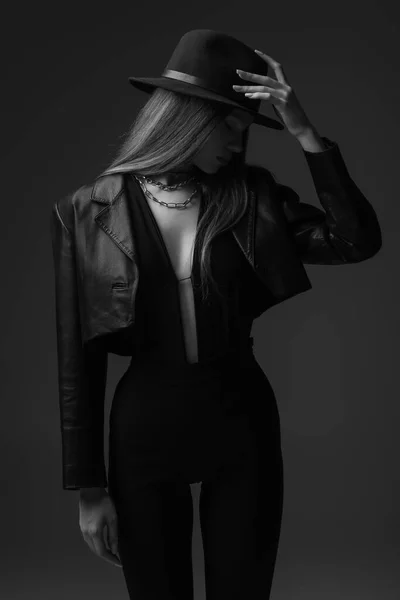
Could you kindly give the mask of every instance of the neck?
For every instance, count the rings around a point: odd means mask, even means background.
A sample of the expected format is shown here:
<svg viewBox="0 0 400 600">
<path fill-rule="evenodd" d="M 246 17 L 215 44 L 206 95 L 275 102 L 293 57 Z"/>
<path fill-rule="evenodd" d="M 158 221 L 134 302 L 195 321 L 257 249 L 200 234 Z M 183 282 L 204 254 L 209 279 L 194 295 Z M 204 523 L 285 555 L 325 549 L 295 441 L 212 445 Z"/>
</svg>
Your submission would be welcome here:
<svg viewBox="0 0 400 600">
<path fill-rule="evenodd" d="M 195 167 L 196 166 L 192 165 L 188 167 L 184 167 L 173 169 L 155 174 L 149 176 L 149 177 L 166 185 L 173 185 L 187 180 L 190 176 L 198 177 L 200 173 Z"/>
<path fill-rule="evenodd" d="M 159 174 L 151 177 L 153 179 L 166 185 L 174 185 L 187 180 L 191 174 L 183 172 L 176 173 L 170 172 Z"/>
</svg>

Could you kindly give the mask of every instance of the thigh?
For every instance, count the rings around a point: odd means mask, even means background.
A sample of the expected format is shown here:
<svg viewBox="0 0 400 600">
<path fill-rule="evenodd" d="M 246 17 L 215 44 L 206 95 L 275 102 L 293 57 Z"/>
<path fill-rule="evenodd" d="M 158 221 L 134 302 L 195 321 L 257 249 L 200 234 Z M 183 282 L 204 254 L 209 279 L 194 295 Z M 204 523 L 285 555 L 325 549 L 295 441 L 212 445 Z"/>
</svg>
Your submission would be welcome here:
<svg viewBox="0 0 400 600">
<path fill-rule="evenodd" d="M 193 585 L 192 556 L 193 506 L 190 484 L 170 482 L 150 483 L 141 485 L 123 484 L 119 480 L 117 489 L 109 490 L 115 504 L 118 522 L 118 544 L 124 577 L 130 598 L 137 600 L 192 600 L 194 596 Z"/>
<path fill-rule="evenodd" d="M 216 475 L 204 480 L 201 485 L 199 510 L 204 552 L 207 600 L 226 598 L 233 600 L 250 596 L 269 598 L 278 548 L 283 508 L 284 475 L 280 436 L 280 422 L 272 389 L 267 385 L 261 388 L 265 407 L 257 401 L 251 416 L 249 431 L 237 440 L 240 451 L 218 470 Z M 266 380 L 265 376 L 259 373 L 259 384 Z"/>
</svg>

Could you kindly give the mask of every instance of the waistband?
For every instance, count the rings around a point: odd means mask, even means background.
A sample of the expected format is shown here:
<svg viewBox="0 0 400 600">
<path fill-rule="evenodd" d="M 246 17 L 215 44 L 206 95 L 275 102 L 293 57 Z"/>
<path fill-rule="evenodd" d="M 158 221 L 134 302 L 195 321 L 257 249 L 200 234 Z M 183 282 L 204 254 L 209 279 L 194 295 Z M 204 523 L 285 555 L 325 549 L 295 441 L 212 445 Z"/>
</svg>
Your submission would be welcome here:
<svg viewBox="0 0 400 600">
<path fill-rule="evenodd" d="M 238 347 L 230 350 L 222 355 L 192 363 L 175 363 L 140 354 L 132 357 L 129 369 L 134 369 L 140 366 L 140 369 L 152 370 L 153 375 L 177 374 L 180 378 L 209 376 L 215 373 L 235 368 L 250 366 L 255 363 L 255 358 L 253 350 L 254 344 L 254 338 L 250 337 Z"/>
</svg>

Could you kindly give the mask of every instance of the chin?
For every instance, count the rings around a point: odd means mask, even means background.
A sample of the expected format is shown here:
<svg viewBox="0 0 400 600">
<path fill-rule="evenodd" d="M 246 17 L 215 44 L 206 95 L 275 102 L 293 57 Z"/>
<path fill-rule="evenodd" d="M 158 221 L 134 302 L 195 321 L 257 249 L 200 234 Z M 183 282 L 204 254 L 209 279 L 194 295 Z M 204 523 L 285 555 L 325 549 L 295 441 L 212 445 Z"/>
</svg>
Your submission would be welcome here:
<svg viewBox="0 0 400 600">
<path fill-rule="evenodd" d="M 216 163 L 212 163 L 204 164 L 200 166 L 201 165 L 196 165 L 196 167 L 198 171 L 198 178 L 207 181 L 209 176 L 213 180 L 213 175 L 217 174 L 224 165 L 220 163 Z"/>
<path fill-rule="evenodd" d="M 209 164 L 207 168 L 207 172 L 211 174 L 212 173 L 214 173 L 218 171 L 225 166 L 225 165 L 219 162 L 214 162 L 210 164 Z"/>
</svg>

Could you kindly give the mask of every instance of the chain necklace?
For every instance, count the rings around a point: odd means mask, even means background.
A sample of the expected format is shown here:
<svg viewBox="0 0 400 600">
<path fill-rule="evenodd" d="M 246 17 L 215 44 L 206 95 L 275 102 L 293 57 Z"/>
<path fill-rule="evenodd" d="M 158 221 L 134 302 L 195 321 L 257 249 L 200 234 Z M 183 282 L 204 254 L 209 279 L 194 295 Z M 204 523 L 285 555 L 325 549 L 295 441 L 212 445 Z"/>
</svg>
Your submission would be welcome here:
<svg viewBox="0 0 400 600">
<path fill-rule="evenodd" d="M 194 191 L 190 195 L 188 199 L 184 202 L 180 203 L 169 203 L 156 199 L 146 187 L 144 181 L 151 183 L 153 183 L 162 189 L 170 190 L 179 188 L 189 181 L 194 180 L 197 184 L 198 182 L 194 177 L 190 177 L 186 182 L 176 184 L 172 186 L 168 186 L 159 182 L 155 182 L 151 179 L 142 175 L 132 174 L 138 181 L 142 188 L 145 195 L 149 198 L 162 205 L 168 207 L 166 208 L 186 209 L 189 203 L 198 190 L 197 185 Z"/>
<path fill-rule="evenodd" d="M 193 180 L 197 183 L 198 183 L 198 181 L 194 176 L 190 176 L 189 178 L 182 182 L 177 183 L 172 185 L 167 185 L 146 176 L 142 175 L 139 175 L 148 183 L 150 183 L 166 191 L 172 191 L 178 189 L 179 189 Z"/>
</svg>

